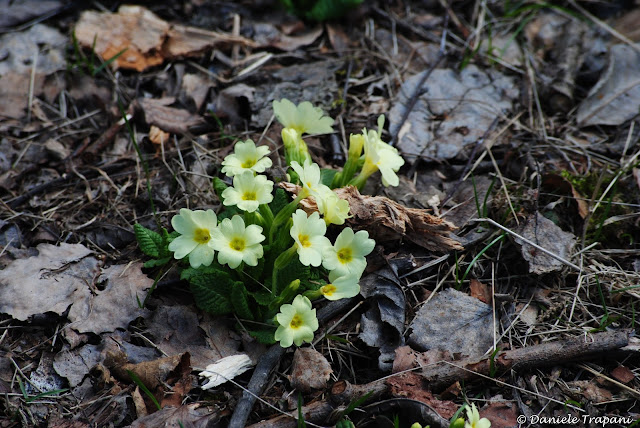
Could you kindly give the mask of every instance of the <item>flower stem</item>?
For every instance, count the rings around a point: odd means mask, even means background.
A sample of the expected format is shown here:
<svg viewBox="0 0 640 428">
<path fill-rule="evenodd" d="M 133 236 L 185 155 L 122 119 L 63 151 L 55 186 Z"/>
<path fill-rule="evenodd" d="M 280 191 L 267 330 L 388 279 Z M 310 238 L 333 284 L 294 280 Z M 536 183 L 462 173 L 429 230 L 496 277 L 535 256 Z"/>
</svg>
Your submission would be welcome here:
<svg viewBox="0 0 640 428">
<path fill-rule="evenodd" d="M 295 242 L 294 245 L 279 255 L 275 260 L 272 275 L 272 291 L 274 294 L 278 294 L 278 276 L 279 272 L 287 266 L 293 259 L 297 252 L 297 245 Z"/>
<path fill-rule="evenodd" d="M 270 231 L 274 220 L 273 212 L 267 204 L 261 204 L 259 207 L 259 211 L 264 221 L 264 226 L 266 230 L 266 231 Z"/>
<path fill-rule="evenodd" d="M 284 222 L 289 219 L 296 209 L 300 200 L 302 200 L 304 196 L 301 191 L 296 198 L 278 212 L 278 213 L 273 220 L 269 232 L 269 243 L 273 242 L 273 239 L 277 231 Z"/>
</svg>

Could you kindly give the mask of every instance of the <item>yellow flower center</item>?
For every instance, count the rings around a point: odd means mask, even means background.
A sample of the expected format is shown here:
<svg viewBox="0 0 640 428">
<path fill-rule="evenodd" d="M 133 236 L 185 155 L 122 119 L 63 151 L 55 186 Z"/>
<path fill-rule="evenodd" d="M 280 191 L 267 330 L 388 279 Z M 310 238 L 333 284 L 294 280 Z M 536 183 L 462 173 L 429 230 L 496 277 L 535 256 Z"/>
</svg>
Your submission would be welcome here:
<svg viewBox="0 0 640 428">
<path fill-rule="evenodd" d="M 303 247 L 307 248 L 311 246 L 311 243 L 308 235 L 299 234 L 298 239 L 299 237 L 300 245 Z"/>
<path fill-rule="evenodd" d="M 250 200 L 254 201 L 258 199 L 257 198 L 256 192 L 248 191 L 243 193 L 242 198 L 244 200 Z"/>
<path fill-rule="evenodd" d="M 344 264 L 351 262 L 351 261 L 353 257 L 351 248 L 348 247 L 340 249 L 337 253 L 337 256 L 339 261 Z"/>
<path fill-rule="evenodd" d="M 303 323 L 303 321 L 301 317 L 297 314 L 295 314 L 292 319 L 290 323 L 290 328 L 294 329 L 298 329 Z"/>
<path fill-rule="evenodd" d="M 242 168 L 250 168 L 254 166 L 257 162 L 257 160 L 252 158 L 248 159 L 247 159 L 241 164 Z"/>
<path fill-rule="evenodd" d="M 207 244 L 211 238 L 209 230 L 205 228 L 196 228 L 194 232 L 194 240 L 200 244 Z"/>
<path fill-rule="evenodd" d="M 327 284 L 320 288 L 323 295 L 327 295 L 330 296 L 334 294 L 337 289 L 333 284 Z"/>
<path fill-rule="evenodd" d="M 245 248 L 245 243 L 244 239 L 239 238 L 235 238 L 230 241 L 230 242 L 229 246 L 234 250 L 239 251 L 243 251 Z"/>
</svg>

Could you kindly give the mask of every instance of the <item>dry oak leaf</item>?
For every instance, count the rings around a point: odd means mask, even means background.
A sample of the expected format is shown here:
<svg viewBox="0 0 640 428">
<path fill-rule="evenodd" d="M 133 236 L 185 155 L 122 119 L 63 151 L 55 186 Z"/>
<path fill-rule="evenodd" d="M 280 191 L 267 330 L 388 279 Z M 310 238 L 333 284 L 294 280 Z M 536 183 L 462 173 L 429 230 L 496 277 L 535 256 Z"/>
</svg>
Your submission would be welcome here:
<svg viewBox="0 0 640 428">
<path fill-rule="evenodd" d="M 13 261 L 4 270 L 0 271 L 0 313 L 5 313 L 20 321 L 24 321 L 33 315 L 48 312 L 53 312 L 60 315 L 76 302 L 82 302 L 90 297 L 91 292 L 88 286 L 99 273 L 100 261 L 90 256 L 92 251 L 80 244 L 69 244 L 63 243 L 59 246 L 41 244 L 36 247 L 39 252 L 37 256 Z"/>
<path fill-rule="evenodd" d="M 379 243 L 405 238 L 417 245 L 430 251 L 445 252 L 452 250 L 463 250 L 462 245 L 450 236 L 451 232 L 457 228 L 452 223 L 429 214 L 423 209 L 408 208 L 386 197 L 362 195 L 353 185 L 333 190 L 339 197 L 348 201 L 350 206 L 350 217 L 347 221 L 349 225 L 356 229 L 364 229 L 368 231 L 371 237 Z M 307 198 L 299 202 L 303 209 L 309 213 L 317 210 L 317 206 L 314 200 Z M 279 185 L 287 191 L 297 194 L 300 189 L 297 185 L 282 181 Z"/>
<path fill-rule="evenodd" d="M 118 328 L 126 329 L 129 323 L 136 318 L 149 316 L 150 310 L 138 307 L 138 300 L 143 300 L 147 290 L 153 285 L 153 280 L 141 272 L 142 262 L 125 265 L 114 265 L 104 270 L 98 279 L 98 283 L 104 284 L 104 289 L 95 291 L 84 299 L 76 301 L 69 311 L 68 318 L 71 322 L 70 326 L 81 333 L 91 332 L 97 334 L 114 331 Z"/>
<path fill-rule="evenodd" d="M 117 13 L 88 11 L 83 12 L 75 28 L 75 35 L 80 45 L 85 48 L 92 49 L 106 61 L 125 50 L 114 62 L 115 67 L 130 69 L 141 71 L 160 64 L 165 60 L 170 60 L 180 56 L 194 56 L 222 43 L 240 43 L 252 47 L 253 42 L 243 37 L 178 25 L 172 25 L 161 19 L 146 8 L 139 6 L 121 6 Z"/>
<path fill-rule="evenodd" d="M 138 99 L 135 104 L 136 111 L 143 113 L 145 120 L 151 127 L 155 127 L 162 131 L 179 135 L 188 134 L 191 128 L 203 125 L 205 122 L 201 116 L 195 115 L 186 110 L 168 106 L 176 100 L 170 97 L 156 99 L 144 98 Z"/>
</svg>

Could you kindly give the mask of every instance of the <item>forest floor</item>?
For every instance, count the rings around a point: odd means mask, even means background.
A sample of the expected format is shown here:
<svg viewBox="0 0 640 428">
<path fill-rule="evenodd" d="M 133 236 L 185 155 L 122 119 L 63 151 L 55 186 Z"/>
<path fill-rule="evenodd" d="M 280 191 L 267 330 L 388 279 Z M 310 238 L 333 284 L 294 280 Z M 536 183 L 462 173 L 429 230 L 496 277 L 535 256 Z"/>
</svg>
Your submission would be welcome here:
<svg viewBox="0 0 640 428">
<path fill-rule="evenodd" d="M 343 12 L 339 1 L 317 0 L 342 16 L 317 22 L 287 13 L 277 0 L 142 2 L 131 8 L 116 2 L 30 1 L 0 2 L 0 74 L 0 427 L 145 427 L 304 426 L 331 426 L 349 420 L 359 427 L 449 426 L 472 403 L 493 427 L 534 426 L 633 426 L 640 417 L 640 343 L 635 336 L 635 303 L 640 301 L 640 43 L 640 6 L 634 1 L 372 1 Z M 285 173 L 280 124 L 273 117 L 272 100 L 313 103 L 334 119 L 334 134 L 305 137 L 314 161 L 324 168 L 341 169 L 350 135 L 377 128 L 379 115 L 386 115 L 382 139 L 397 148 L 404 159 L 398 187 L 384 187 L 376 174 L 361 193 L 374 196 L 371 213 L 381 206 L 382 222 L 347 222 L 376 238 L 358 296 L 338 304 L 317 303 L 321 325 L 311 346 L 284 350 L 260 344 L 245 331 L 242 317 L 208 315 L 195 302 L 188 283 L 180 280 L 177 262 L 149 269 L 134 235 L 135 223 L 159 231 L 181 208 L 221 210 L 221 204 L 211 185 L 235 141 L 249 139 L 269 147 L 274 180 Z M 221 385 L 208 389 L 198 373 L 221 357 L 247 354 L 252 368 Z M 455 226 L 451 232 L 402 229 L 390 202 L 400 210 Z"/>
</svg>

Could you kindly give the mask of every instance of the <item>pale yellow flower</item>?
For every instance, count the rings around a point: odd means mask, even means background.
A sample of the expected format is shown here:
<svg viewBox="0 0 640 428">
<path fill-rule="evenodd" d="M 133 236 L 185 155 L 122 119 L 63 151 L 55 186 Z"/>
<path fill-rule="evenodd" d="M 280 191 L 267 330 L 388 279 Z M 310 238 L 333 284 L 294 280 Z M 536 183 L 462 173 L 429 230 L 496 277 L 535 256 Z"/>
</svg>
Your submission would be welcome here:
<svg viewBox="0 0 640 428">
<path fill-rule="evenodd" d="M 479 413 L 475 405 L 476 404 L 472 404 L 466 408 L 467 416 L 468 421 L 465 424 L 465 428 L 488 428 L 491 426 L 491 422 L 486 418 L 480 418 Z"/>
<path fill-rule="evenodd" d="M 319 212 L 322 214 L 326 224 L 331 224 L 342 225 L 349 216 L 350 205 L 348 201 L 339 197 L 335 192 L 327 188 L 327 192 L 326 190 L 315 196 Z"/>
<path fill-rule="evenodd" d="M 302 295 L 296 296 L 291 304 L 285 304 L 280 307 L 280 312 L 276 316 L 276 321 L 280 324 L 275 333 L 275 340 L 280 342 L 280 345 L 285 348 L 291 346 L 294 342 L 298 347 L 304 342 L 311 342 L 314 336 L 314 332 L 318 329 L 319 324 L 316 315 L 316 310 L 312 308 L 310 300 Z"/>
<path fill-rule="evenodd" d="M 248 212 L 255 212 L 261 204 L 269 204 L 273 199 L 272 191 L 273 189 L 273 182 L 269 180 L 263 175 L 255 175 L 250 171 L 246 171 L 233 177 L 233 187 L 226 188 L 222 193 L 223 205 L 230 206 L 236 205 L 241 209 Z"/>
<path fill-rule="evenodd" d="M 361 188 L 369 177 L 378 170 L 382 173 L 382 182 L 384 186 L 397 186 L 399 183 L 399 179 L 396 173 L 405 162 L 399 153 L 397 149 L 382 141 L 381 136 L 382 128 L 384 124 L 384 115 L 381 115 L 378 120 L 379 131 L 364 129 L 362 134 L 364 137 L 364 164 L 360 173 L 351 183 Z"/>
<path fill-rule="evenodd" d="M 208 266 L 212 263 L 214 256 L 214 250 L 210 245 L 213 231 L 217 228 L 217 218 L 215 213 L 211 210 L 204 211 L 200 210 L 193 211 L 185 208 L 180 210 L 180 214 L 173 217 L 171 221 L 172 226 L 180 235 L 169 244 L 168 249 L 173 252 L 175 259 L 181 259 L 188 255 L 190 264 L 193 268 L 197 268 L 202 265 Z"/>
<path fill-rule="evenodd" d="M 301 263 L 306 266 L 310 265 L 316 267 L 322 263 L 322 255 L 325 249 L 331 246 L 329 239 L 324 236 L 326 232 L 326 224 L 319 216 L 318 212 L 314 212 L 309 217 L 305 211 L 298 209 L 292 216 L 293 224 L 290 230 L 290 235 L 294 240 L 297 247 L 296 249 Z"/>
<path fill-rule="evenodd" d="M 273 100 L 273 109 L 277 120 L 286 128 L 294 128 L 299 136 L 305 133 L 312 134 L 324 134 L 333 132 L 332 126 L 334 122 L 332 118 L 324 116 L 324 112 L 319 108 L 313 106 L 309 101 L 304 101 L 297 106 L 287 99 L 283 99 L 279 101 Z"/>
<path fill-rule="evenodd" d="M 359 280 L 360 276 L 353 273 L 349 273 L 345 275 L 340 275 L 339 271 L 331 271 L 329 274 L 329 283 L 321 287 L 320 290 L 324 297 L 329 300 L 338 300 L 344 298 L 350 298 L 356 296 L 360 291 Z"/>
<path fill-rule="evenodd" d="M 240 141 L 235 144 L 234 152 L 225 157 L 222 163 L 223 167 L 221 171 L 230 177 L 240 174 L 245 171 L 251 171 L 254 173 L 262 173 L 268 168 L 272 166 L 272 160 L 266 157 L 269 153 L 268 147 L 264 146 L 257 147 L 252 140 L 249 139 L 244 142 Z"/>
<path fill-rule="evenodd" d="M 235 269 L 243 262 L 250 266 L 256 266 L 259 260 L 263 255 L 263 248 L 260 243 L 266 238 L 262 235 L 262 227 L 255 225 L 246 226 L 243 219 L 240 215 L 236 215 L 229 219 L 224 219 L 220 224 L 218 228 L 213 231 L 211 245 L 214 249 L 218 251 L 218 260 L 220 264 L 228 264 L 231 268 Z"/>
<path fill-rule="evenodd" d="M 292 169 L 296 172 L 299 177 L 302 187 L 300 194 L 303 198 L 309 196 L 316 196 L 330 190 L 327 186 L 321 183 L 321 175 L 320 168 L 317 164 L 310 161 L 305 162 L 303 166 L 294 161 L 291 164 Z"/>
<path fill-rule="evenodd" d="M 369 254 L 375 246 L 375 240 L 369 239 L 367 231 L 362 230 L 355 233 L 351 228 L 347 227 L 337 237 L 334 245 L 327 248 L 323 254 L 323 266 L 330 271 L 334 271 L 341 276 L 351 273 L 360 276 L 364 271 L 366 267 L 366 261 L 365 256 Z"/>
</svg>

